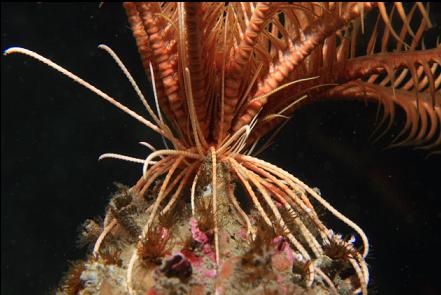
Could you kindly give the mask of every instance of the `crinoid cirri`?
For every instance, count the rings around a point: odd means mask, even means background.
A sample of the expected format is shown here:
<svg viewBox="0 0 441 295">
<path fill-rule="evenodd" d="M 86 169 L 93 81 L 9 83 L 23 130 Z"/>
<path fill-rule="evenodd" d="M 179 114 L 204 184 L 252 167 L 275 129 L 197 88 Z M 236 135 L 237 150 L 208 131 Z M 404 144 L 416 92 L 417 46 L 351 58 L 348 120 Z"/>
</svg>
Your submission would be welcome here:
<svg viewBox="0 0 441 295">
<path fill-rule="evenodd" d="M 392 126 L 398 105 L 405 113 L 405 125 L 390 146 L 417 145 L 431 153 L 438 153 L 441 145 L 441 50 L 439 46 L 427 49 L 422 42 L 425 30 L 431 26 L 427 5 L 416 3 L 411 5 L 375 3 L 243 3 L 144 3 L 128 2 L 124 5 L 146 74 L 153 84 L 154 97 L 147 100 L 120 58 L 108 46 L 100 45 L 114 59 L 130 82 L 149 114 L 149 118 L 143 117 L 66 69 L 32 51 L 17 47 L 6 50 L 5 54 L 20 53 L 37 59 L 79 83 L 162 136 L 164 149 L 157 149 L 148 142 L 141 142 L 152 152 L 142 159 L 114 153 L 103 154 L 99 159 L 116 159 L 140 163 L 143 174 L 133 187 L 121 186 L 108 205 L 103 223 L 89 221 L 85 223 L 81 241 L 93 243 L 93 253 L 84 262 L 78 263 L 60 287 L 60 294 L 368 294 L 369 272 L 365 259 L 369 249 L 368 238 L 358 225 L 342 214 L 315 190 L 290 173 L 258 157 L 297 109 L 309 103 L 326 100 L 364 100 L 377 102 L 383 110 L 379 126 L 387 125 L 379 137 Z M 318 210 L 329 213 L 347 225 L 355 235 L 345 239 L 323 223 Z M 377 13 L 376 23 L 367 29 L 365 17 Z M 368 40 L 362 49 L 357 41 L 361 34 Z"/>
</svg>

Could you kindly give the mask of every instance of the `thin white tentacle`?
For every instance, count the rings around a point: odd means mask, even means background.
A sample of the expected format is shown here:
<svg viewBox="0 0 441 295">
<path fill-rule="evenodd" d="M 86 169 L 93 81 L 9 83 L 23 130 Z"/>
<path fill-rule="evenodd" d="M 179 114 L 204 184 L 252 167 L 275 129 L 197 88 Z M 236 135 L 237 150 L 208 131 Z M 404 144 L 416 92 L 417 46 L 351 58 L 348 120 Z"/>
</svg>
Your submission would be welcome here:
<svg viewBox="0 0 441 295">
<path fill-rule="evenodd" d="M 183 147 L 179 140 L 165 130 L 164 130 L 130 109 L 113 98 L 101 90 L 92 85 L 81 78 L 47 58 L 33 51 L 24 48 L 18 47 L 11 47 L 4 52 L 5 56 L 6 55 L 17 53 L 29 56 L 43 63 L 59 72 L 93 92 L 115 106 L 151 129 L 170 140 L 172 142 L 178 147 Z"/>
<path fill-rule="evenodd" d="M 145 160 L 143 159 L 136 158 L 119 154 L 113 153 L 107 153 L 100 155 L 100 157 L 98 159 L 99 161 L 105 159 L 116 159 L 125 161 L 138 163 L 143 164 L 145 163 Z M 156 161 L 152 161 L 149 163 L 153 164 L 157 162 Z"/>
</svg>

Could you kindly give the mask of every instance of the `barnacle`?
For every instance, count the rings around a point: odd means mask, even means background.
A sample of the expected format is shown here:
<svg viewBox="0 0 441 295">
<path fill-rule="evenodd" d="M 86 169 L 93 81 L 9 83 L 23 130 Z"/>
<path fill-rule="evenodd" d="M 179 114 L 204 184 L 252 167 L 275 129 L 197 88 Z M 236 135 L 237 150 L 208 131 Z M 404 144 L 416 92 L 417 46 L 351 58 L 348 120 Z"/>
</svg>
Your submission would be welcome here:
<svg viewBox="0 0 441 295">
<path fill-rule="evenodd" d="M 96 257 L 103 241 L 116 225 L 124 227 L 135 237 L 139 234 L 139 247 L 133 250 L 127 268 L 127 286 L 130 294 L 137 293 L 132 274 L 139 261 L 152 260 L 166 253 L 166 243 L 157 243 L 163 230 L 159 216 L 170 214 L 186 190 L 190 191 L 191 212 L 197 216 L 201 204 L 195 193 L 203 186 L 209 190 L 209 206 L 204 209 L 203 224 L 213 230 L 216 265 L 220 265 L 223 258 L 219 240 L 220 216 L 225 201 L 233 206 L 238 219 L 242 220 L 251 239 L 259 241 L 259 233 L 249 214 L 242 208 L 231 183 L 233 178 L 241 185 L 248 200 L 265 224 L 288 240 L 297 256 L 298 268 L 304 272 L 306 288 L 310 288 L 319 279 L 326 282 L 333 291 L 336 287 L 319 260 L 324 256 L 347 261 L 352 267 L 359 282 L 353 291 L 367 294 L 369 275 L 365 259 L 369 249 L 369 242 L 362 229 L 338 211 L 313 189 L 288 172 L 257 157 L 260 152 L 268 147 L 277 132 L 300 106 L 316 101 L 334 99 L 352 99 L 376 101 L 384 110 L 378 127 L 387 124 L 380 137 L 389 129 L 395 117 L 397 106 L 404 110 L 407 121 L 391 146 L 412 144 L 434 152 L 441 146 L 441 47 L 425 49 L 422 41 L 425 30 L 431 26 L 427 7 L 418 2 L 406 9 L 400 2 L 387 6 L 383 3 L 196 3 L 128 3 L 124 4 L 145 71 L 153 83 L 156 112 L 151 107 L 127 69 L 113 51 L 103 44 L 99 47 L 108 52 L 124 72 L 150 115 L 152 122 L 129 109 L 110 96 L 68 71 L 34 52 L 21 48 L 9 48 L 6 53 L 22 53 L 38 59 L 86 87 L 162 136 L 166 148 L 158 150 L 148 143 L 141 143 L 153 151 L 144 160 L 114 153 L 103 154 L 99 159 L 112 158 L 143 164 L 142 178 L 130 189 L 123 205 L 111 204 L 109 218 L 93 249 Z M 316 207 L 323 207 L 354 230 L 359 236 L 363 245 L 361 252 L 337 236 L 320 220 Z M 156 183 L 160 180 L 152 205 L 147 209 L 142 229 L 137 229 L 127 217 L 131 200 L 143 197 Z M 365 29 L 364 16 L 372 10 L 378 10 L 377 22 L 369 33 Z M 357 41 L 360 31 L 370 35 L 365 55 L 360 54 Z M 156 254 L 151 255 L 149 247 L 154 242 L 157 246 Z"/>
<path fill-rule="evenodd" d="M 143 262 L 147 264 L 152 263 L 154 264 L 160 262 L 160 259 L 170 250 L 166 247 L 170 239 L 170 235 L 166 229 L 158 226 L 154 228 L 150 228 L 148 232 L 145 236 L 144 239 L 139 242 L 138 249 L 138 254 Z"/>
</svg>

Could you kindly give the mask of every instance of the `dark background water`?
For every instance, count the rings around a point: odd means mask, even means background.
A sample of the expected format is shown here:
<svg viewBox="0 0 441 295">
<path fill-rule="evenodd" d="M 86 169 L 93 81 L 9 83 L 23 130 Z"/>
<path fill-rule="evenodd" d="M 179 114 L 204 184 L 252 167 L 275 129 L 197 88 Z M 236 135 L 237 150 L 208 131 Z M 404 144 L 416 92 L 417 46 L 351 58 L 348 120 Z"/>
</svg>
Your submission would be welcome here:
<svg viewBox="0 0 441 295">
<path fill-rule="evenodd" d="M 112 181 L 133 184 L 142 171 L 139 165 L 110 160 L 97 162 L 98 155 L 107 152 L 116 152 L 145 158 L 146 150 L 136 142 L 147 141 L 160 144 L 159 138 L 152 132 L 85 89 L 36 61 L 18 55 L 1 58 L 2 87 L 1 112 L 1 187 L 2 223 L 1 227 L 2 251 L 1 294 L 45 294 L 56 284 L 68 266 L 68 261 L 82 258 L 86 250 L 76 248 L 77 227 L 87 218 L 102 215 L 110 194 L 115 190 Z M 262 156 L 293 173 L 311 186 L 319 187 L 323 195 L 337 208 L 364 228 L 373 247 L 368 260 L 372 276 L 370 294 L 441 294 L 439 281 L 441 238 L 441 160 L 439 156 L 425 159 L 427 154 L 408 147 L 383 151 L 385 143 L 373 144 L 368 139 L 374 127 L 376 107 L 357 102 L 327 102 L 305 107 L 298 112 L 278 138 L 277 143 Z M 95 47 L 101 43 L 107 44 L 118 53 L 144 89 L 148 88 L 133 40 L 127 26 L 124 11 L 119 4 L 106 4 L 100 9 L 97 4 L 1 4 L 1 50 L 17 45 L 34 50 L 59 63 L 140 113 L 145 114 L 132 89 L 110 57 Z M 433 6 L 432 21 L 439 26 L 441 22 L 440 4 Z M 328 223 L 342 232 L 349 233 L 348 229 L 330 218 L 324 217 Z M 399 130 L 401 116 L 385 142 Z"/>
</svg>

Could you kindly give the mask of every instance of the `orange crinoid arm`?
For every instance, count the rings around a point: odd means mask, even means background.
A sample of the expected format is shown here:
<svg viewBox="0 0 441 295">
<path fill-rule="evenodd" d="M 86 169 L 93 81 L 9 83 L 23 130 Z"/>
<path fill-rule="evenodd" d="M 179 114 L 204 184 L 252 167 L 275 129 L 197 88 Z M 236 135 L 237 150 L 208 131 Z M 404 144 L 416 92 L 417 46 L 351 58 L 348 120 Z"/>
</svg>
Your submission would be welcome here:
<svg viewBox="0 0 441 295">
<path fill-rule="evenodd" d="M 383 120 L 390 126 L 398 106 L 405 111 L 406 121 L 394 144 L 414 144 L 433 149 L 439 148 L 441 143 L 441 48 L 436 44 L 423 45 L 424 34 L 431 25 L 428 5 L 395 3 L 389 4 L 371 2 L 359 3 L 204 3 L 182 4 L 170 3 L 156 4 L 126 3 L 125 6 L 144 66 L 152 64 L 155 74 L 158 102 L 169 121 L 173 122 L 180 139 L 189 146 L 194 146 L 198 136 L 201 143 L 217 144 L 218 147 L 242 127 L 248 125 L 252 127 L 246 144 L 248 148 L 270 131 L 284 123 L 296 109 L 307 103 L 327 99 L 354 99 L 375 101 L 383 106 Z"/>
</svg>

